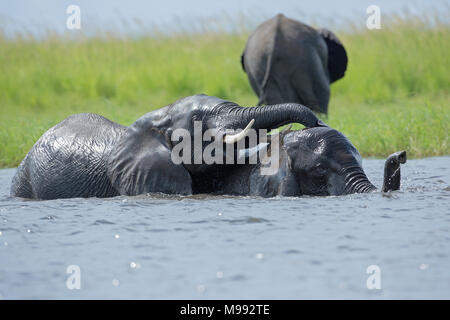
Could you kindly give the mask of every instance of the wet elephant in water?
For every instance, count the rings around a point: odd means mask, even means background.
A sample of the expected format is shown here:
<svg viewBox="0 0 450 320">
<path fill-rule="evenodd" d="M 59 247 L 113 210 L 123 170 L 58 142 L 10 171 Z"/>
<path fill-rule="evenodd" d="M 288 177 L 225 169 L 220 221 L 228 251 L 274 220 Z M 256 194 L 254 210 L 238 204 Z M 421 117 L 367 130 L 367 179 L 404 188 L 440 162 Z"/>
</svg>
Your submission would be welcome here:
<svg viewBox="0 0 450 320">
<path fill-rule="evenodd" d="M 285 130 L 278 136 L 270 135 L 268 152 L 273 158 L 268 161 L 261 161 L 256 165 L 247 165 L 239 167 L 226 177 L 222 192 L 226 194 L 263 196 L 263 197 L 280 196 L 298 196 L 302 195 L 319 196 L 336 196 L 357 193 L 365 193 L 379 191 L 368 179 L 363 169 L 361 156 L 358 151 L 346 137 L 340 132 L 327 126 L 321 126 L 295 131 Z M 386 192 L 400 189 L 400 165 L 406 163 L 406 151 L 400 151 L 390 155 L 385 162 L 383 185 L 381 191 Z M 263 174 L 263 170 L 274 161 L 273 154 L 276 154 L 278 171 L 274 174 Z"/>
<path fill-rule="evenodd" d="M 330 84 L 344 76 L 348 60 L 345 48 L 335 34 L 327 29 L 315 29 L 305 24 L 288 18 L 280 14 L 261 24 L 250 36 L 241 57 L 242 67 L 247 74 L 251 86 L 259 98 L 258 104 L 300 103 L 307 106 L 313 110 L 322 113 L 327 113 L 330 94 Z"/>
<path fill-rule="evenodd" d="M 156 192 L 186 195 L 200 193 L 231 194 L 251 194 L 263 196 L 284 195 L 289 196 L 312 195 L 336 195 L 376 190 L 364 173 L 358 151 L 341 133 L 329 127 L 317 118 L 309 108 L 299 104 L 285 104 L 244 108 L 235 103 L 204 95 L 197 95 L 181 99 L 167 106 L 144 115 L 127 128 L 96 114 L 79 114 L 71 116 L 45 132 L 28 153 L 20 165 L 12 182 L 11 195 L 24 198 L 47 199 L 82 197 L 110 197 L 120 195 L 135 195 Z M 172 137 L 177 129 L 182 129 L 191 134 L 189 138 L 195 139 L 195 130 L 199 130 L 202 135 L 209 129 L 214 129 L 226 155 L 229 146 L 246 161 L 242 164 L 234 162 L 230 164 L 187 161 L 179 164 L 173 161 L 173 152 L 180 142 Z M 237 150 L 237 145 L 244 140 L 251 129 L 271 130 L 289 123 L 300 123 L 306 126 L 304 130 L 283 133 L 279 144 L 270 136 L 267 142 L 257 141 L 257 145 Z M 389 158 L 386 166 L 385 191 L 398 189 L 400 182 L 399 165 L 407 159 L 403 152 Z M 279 168 L 269 175 L 260 174 L 264 164 L 260 160 L 253 164 L 247 161 L 255 151 L 260 153 L 263 144 L 270 153 L 279 155 Z M 229 134 L 227 129 L 244 129 L 236 134 Z M 200 152 L 206 149 L 204 144 L 200 144 Z"/>
<path fill-rule="evenodd" d="M 226 129 L 243 129 L 252 122 L 254 129 L 272 129 L 291 122 L 297 122 L 309 127 L 321 125 L 321 121 L 306 107 L 294 104 L 287 104 L 250 108 L 241 107 L 234 103 L 217 98 L 204 95 L 197 95 L 181 99 L 167 106 L 144 115 L 127 128 L 98 115 L 89 113 L 72 115 L 44 133 L 31 149 L 19 166 L 11 186 L 11 195 L 24 198 L 47 199 L 81 197 L 110 197 L 120 195 L 136 195 L 151 192 L 159 192 L 171 194 L 187 194 L 213 192 L 223 176 L 231 169 L 227 166 L 202 164 L 175 164 L 170 157 L 175 144 L 171 139 L 172 131 L 183 128 L 194 137 L 194 122 L 200 122 L 202 133 L 211 128 L 216 129 L 222 136 L 224 142 L 234 143 L 235 137 L 226 135 Z"/>
</svg>

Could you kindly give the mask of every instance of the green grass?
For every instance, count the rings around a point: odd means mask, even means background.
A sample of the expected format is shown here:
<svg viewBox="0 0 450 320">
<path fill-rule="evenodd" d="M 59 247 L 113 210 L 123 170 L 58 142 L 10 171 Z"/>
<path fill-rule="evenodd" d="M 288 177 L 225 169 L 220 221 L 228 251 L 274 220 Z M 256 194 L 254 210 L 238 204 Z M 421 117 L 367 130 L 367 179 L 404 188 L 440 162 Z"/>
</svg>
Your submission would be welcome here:
<svg viewBox="0 0 450 320">
<path fill-rule="evenodd" d="M 21 34 L 12 38 L 0 35 L 0 167 L 12 167 L 17 165 L 42 133 L 72 113 L 93 112 L 125 125 L 129 125 L 142 114 L 166 105 L 184 96 L 200 93 L 218 96 L 245 105 L 254 105 L 257 101 L 240 66 L 240 55 L 249 33 L 206 32 L 202 34 L 154 35 L 124 39 L 114 36 L 79 37 L 75 39 L 60 35 L 51 35 L 39 40 Z M 450 38 L 449 25 L 429 16 L 421 19 L 411 16 L 406 18 L 383 18 L 383 29 L 371 31 L 354 27 L 337 33 L 345 45 L 349 56 L 349 67 L 345 77 L 333 85 L 327 123 L 346 134 L 363 156 L 385 157 L 392 152 L 405 149 L 410 157 L 449 155 L 450 86 Z"/>
</svg>

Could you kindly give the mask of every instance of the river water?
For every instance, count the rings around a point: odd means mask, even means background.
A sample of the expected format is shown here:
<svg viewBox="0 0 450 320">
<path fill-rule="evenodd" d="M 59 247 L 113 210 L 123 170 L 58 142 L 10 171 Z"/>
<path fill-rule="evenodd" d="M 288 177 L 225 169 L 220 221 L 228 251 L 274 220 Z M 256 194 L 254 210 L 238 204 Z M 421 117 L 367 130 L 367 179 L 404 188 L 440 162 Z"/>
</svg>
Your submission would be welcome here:
<svg viewBox="0 0 450 320">
<path fill-rule="evenodd" d="M 173 299 L 303 299 L 314 298 L 375 299 L 450 298 L 450 156 L 409 161 L 402 168 L 402 190 L 385 195 L 380 193 L 330 197 L 275 198 L 225 197 L 198 196 L 181 198 L 155 196 L 121 197 L 109 199 L 77 199 L 46 201 L 26 201 L 9 197 L 9 188 L 14 169 L 0 170 L 0 297 L 4 299 L 24 298 L 76 299 L 80 298 Z M 364 168 L 371 181 L 378 186 L 382 185 L 383 160 L 364 160 Z"/>
</svg>

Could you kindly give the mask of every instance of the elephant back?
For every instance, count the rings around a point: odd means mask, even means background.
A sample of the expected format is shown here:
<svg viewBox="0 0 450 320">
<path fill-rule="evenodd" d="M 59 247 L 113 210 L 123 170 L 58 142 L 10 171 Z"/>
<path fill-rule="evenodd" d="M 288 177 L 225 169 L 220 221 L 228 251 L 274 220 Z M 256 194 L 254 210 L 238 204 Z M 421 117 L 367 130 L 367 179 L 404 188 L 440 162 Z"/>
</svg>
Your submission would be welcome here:
<svg viewBox="0 0 450 320">
<path fill-rule="evenodd" d="M 117 195 L 106 174 L 106 161 L 112 148 L 126 128 L 103 117 L 95 114 L 84 113 L 70 116 L 44 133 L 31 149 L 19 167 L 11 188 L 11 194 L 18 197 L 42 199 L 48 199 L 82 197 L 105 197 Z"/>
</svg>

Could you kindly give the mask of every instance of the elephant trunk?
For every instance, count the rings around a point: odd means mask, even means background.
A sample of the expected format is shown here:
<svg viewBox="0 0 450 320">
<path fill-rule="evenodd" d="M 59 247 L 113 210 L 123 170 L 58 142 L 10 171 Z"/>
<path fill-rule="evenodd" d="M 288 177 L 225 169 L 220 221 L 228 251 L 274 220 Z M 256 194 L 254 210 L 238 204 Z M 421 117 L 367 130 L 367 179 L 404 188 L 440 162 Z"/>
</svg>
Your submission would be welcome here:
<svg viewBox="0 0 450 320">
<path fill-rule="evenodd" d="M 401 179 L 400 170 L 400 164 L 405 164 L 407 159 L 405 151 L 401 151 L 393 154 L 388 157 L 385 163 L 384 174 L 384 178 L 382 190 L 384 192 L 386 192 L 400 189 L 400 177 Z"/>
<path fill-rule="evenodd" d="M 243 128 L 247 126 L 249 122 L 253 119 L 255 120 L 253 127 L 255 129 L 274 129 L 289 123 L 299 123 L 308 128 L 322 126 L 327 126 L 322 121 L 318 119 L 314 113 L 308 108 L 300 104 L 290 103 L 282 104 L 266 106 L 249 107 L 231 106 L 225 106 L 225 110 L 220 110 L 219 114 L 223 115 L 223 111 L 227 114 L 227 120 L 231 119 L 231 124 L 228 120 L 228 125 L 237 128 Z"/>
<path fill-rule="evenodd" d="M 345 175 L 345 194 L 360 193 L 366 193 L 378 190 L 368 179 L 366 175 L 362 169 L 358 165 L 352 170 L 349 171 L 351 172 Z"/>
<path fill-rule="evenodd" d="M 407 159 L 405 150 L 390 155 L 385 162 L 384 173 L 384 178 L 382 190 L 384 192 L 399 190 L 400 186 L 400 164 L 405 164 Z M 363 170 L 358 166 L 349 169 L 345 177 L 345 194 L 358 193 L 365 193 L 378 190 L 368 179 Z"/>
</svg>

